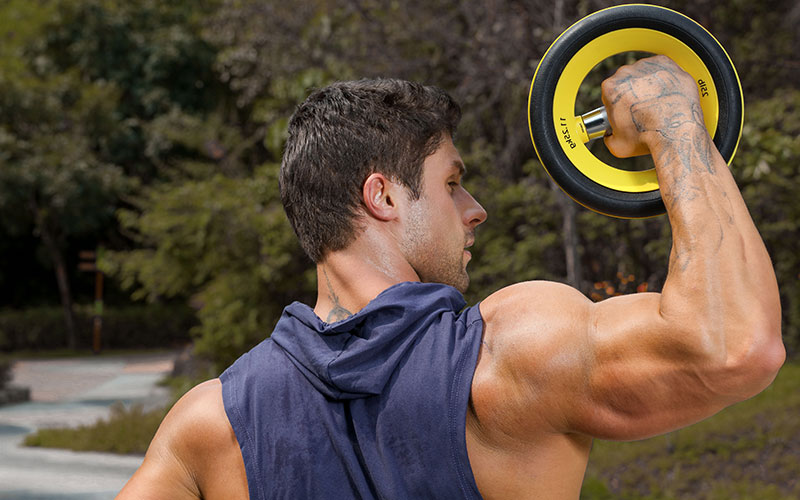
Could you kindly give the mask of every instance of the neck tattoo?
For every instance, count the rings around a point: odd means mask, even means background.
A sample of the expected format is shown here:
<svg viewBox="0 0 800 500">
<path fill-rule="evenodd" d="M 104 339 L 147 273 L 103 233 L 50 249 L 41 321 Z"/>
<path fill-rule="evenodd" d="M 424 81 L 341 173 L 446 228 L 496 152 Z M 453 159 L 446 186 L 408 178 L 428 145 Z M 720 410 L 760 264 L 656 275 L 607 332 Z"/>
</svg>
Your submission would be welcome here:
<svg viewBox="0 0 800 500">
<path fill-rule="evenodd" d="M 334 291 L 326 270 L 323 267 L 323 272 L 325 276 L 328 289 L 328 296 L 333 305 L 332 309 L 325 320 L 328 323 L 332 323 L 343 320 L 352 315 L 350 311 L 343 307 L 339 302 L 339 298 Z"/>
</svg>

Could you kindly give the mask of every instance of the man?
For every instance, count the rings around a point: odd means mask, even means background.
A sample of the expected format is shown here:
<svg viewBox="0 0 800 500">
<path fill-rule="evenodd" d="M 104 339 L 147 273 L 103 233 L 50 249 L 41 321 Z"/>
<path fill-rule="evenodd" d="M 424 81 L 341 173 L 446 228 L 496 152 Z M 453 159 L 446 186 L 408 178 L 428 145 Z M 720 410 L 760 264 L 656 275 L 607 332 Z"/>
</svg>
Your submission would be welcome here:
<svg viewBox="0 0 800 500">
<path fill-rule="evenodd" d="M 468 287 L 467 264 L 477 227 L 487 215 L 460 183 L 465 168 L 451 140 L 460 112 L 442 91 L 388 79 L 337 84 L 313 93 L 292 118 L 281 176 L 282 199 L 303 247 L 318 265 L 318 299 L 314 309 L 297 303 L 288 306 L 272 337 L 239 360 L 220 378 L 197 386 L 176 404 L 158 430 L 142 465 L 118 498 L 413 498 L 578 499 L 593 437 L 623 440 L 644 438 L 686 426 L 763 390 L 773 379 L 784 360 L 777 284 L 768 255 L 730 173 L 705 130 L 695 81 L 666 57 L 657 56 L 623 68 L 603 84 L 603 96 L 613 130 L 605 143 L 616 156 L 652 153 L 674 237 L 668 275 L 662 293 L 641 293 L 592 303 L 574 289 L 557 283 L 529 282 L 506 287 L 466 310 L 459 293 Z"/>
</svg>

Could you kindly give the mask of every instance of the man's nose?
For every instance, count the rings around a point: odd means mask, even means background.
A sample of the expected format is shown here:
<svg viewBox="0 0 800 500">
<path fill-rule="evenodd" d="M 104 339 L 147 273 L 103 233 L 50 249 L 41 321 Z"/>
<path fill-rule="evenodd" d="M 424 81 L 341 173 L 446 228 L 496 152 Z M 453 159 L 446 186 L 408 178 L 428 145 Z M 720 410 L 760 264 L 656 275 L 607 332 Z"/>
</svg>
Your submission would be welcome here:
<svg viewBox="0 0 800 500">
<path fill-rule="evenodd" d="M 483 207 L 474 198 L 470 193 L 465 190 L 466 195 L 467 197 L 465 210 L 463 212 L 463 218 L 464 224 L 471 228 L 473 228 L 482 223 L 487 219 L 487 213 Z"/>
</svg>

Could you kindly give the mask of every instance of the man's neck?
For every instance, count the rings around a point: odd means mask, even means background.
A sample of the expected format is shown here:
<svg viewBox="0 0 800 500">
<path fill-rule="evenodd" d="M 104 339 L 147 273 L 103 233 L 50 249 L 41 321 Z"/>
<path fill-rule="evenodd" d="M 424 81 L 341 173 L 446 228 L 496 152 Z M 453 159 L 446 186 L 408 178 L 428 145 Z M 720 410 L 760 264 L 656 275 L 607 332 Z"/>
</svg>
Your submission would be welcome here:
<svg viewBox="0 0 800 500">
<path fill-rule="evenodd" d="M 398 283 L 406 281 L 419 281 L 419 277 L 410 265 L 398 252 L 381 248 L 364 248 L 363 242 L 357 241 L 344 250 L 330 253 L 317 266 L 318 296 L 314 311 L 322 320 L 328 323 L 339 321 L 357 312 L 383 291 Z"/>
</svg>

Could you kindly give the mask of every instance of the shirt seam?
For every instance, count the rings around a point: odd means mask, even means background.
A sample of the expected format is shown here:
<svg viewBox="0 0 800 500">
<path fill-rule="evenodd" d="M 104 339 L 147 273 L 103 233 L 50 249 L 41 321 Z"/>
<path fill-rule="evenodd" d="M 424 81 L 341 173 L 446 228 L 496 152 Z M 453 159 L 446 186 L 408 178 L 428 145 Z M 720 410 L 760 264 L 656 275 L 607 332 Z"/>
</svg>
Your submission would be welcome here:
<svg viewBox="0 0 800 500">
<path fill-rule="evenodd" d="M 475 498 L 475 493 L 473 484 L 474 478 L 472 482 L 468 481 L 464 465 L 460 459 L 461 449 L 461 438 L 459 434 L 460 425 L 458 419 L 460 413 L 458 410 L 458 393 L 464 373 L 467 359 L 471 353 L 470 349 L 468 348 L 462 352 L 456 364 L 455 375 L 451 387 L 449 400 L 450 428 L 450 437 L 451 459 L 458 476 L 460 489 L 466 498 Z M 483 321 L 478 309 L 478 317 L 466 325 L 465 333 L 469 331 L 475 324 Z"/>
<path fill-rule="evenodd" d="M 229 379 L 231 383 L 229 386 L 230 390 L 230 397 L 233 399 L 231 409 L 234 415 L 236 422 L 234 432 L 238 440 L 239 430 L 243 434 L 247 447 L 248 460 L 244 460 L 246 464 L 252 464 L 258 462 L 255 459 L 255 443 L 246 425 L 244 425 L 244 419 L 240 409 L 240 400 L 238 388 L 234 381 Z M 263 489 L 264 482 L 262 477 L 260 468 L 251 466 L 250 471 L 256 481 L 255 488 L 257 492 L 259 499 L 265 500 L 265 492 Z M 240 452 L 245 453 L 240 445 Z M 249 480 L 248 482 L 248 490 L 249 488 Z"/>
</svg>

